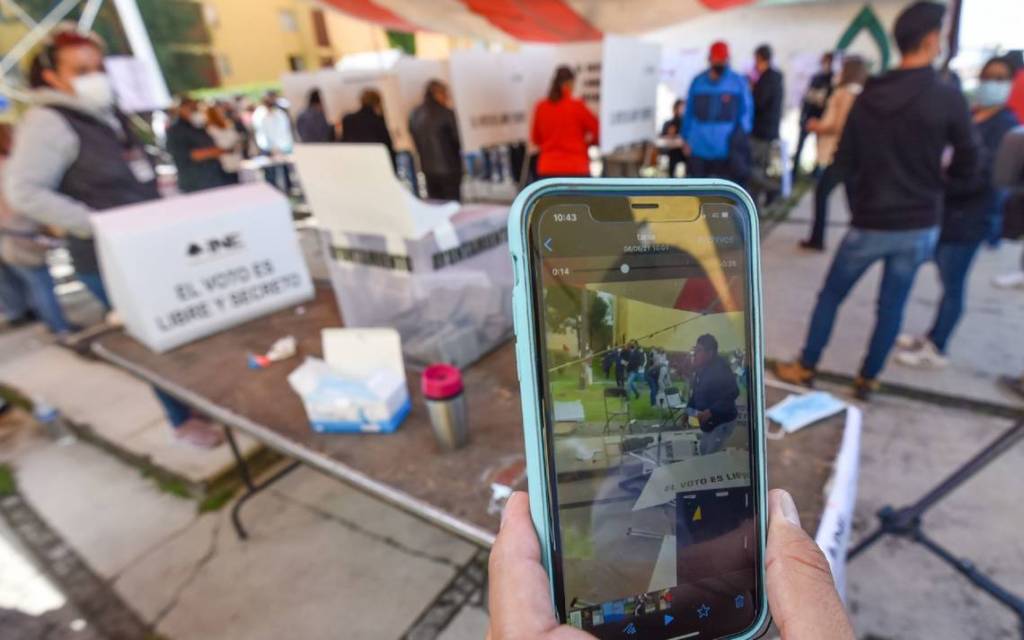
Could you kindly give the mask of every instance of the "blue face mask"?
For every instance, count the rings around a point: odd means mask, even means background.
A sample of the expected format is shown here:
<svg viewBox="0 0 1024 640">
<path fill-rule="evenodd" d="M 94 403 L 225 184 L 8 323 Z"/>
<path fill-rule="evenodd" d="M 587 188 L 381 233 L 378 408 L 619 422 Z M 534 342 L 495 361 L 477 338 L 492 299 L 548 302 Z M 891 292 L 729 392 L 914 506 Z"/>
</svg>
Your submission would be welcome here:
<svg viewBox="0 0 1024 640">
<path fill-rule="evenodd" d="M 1007 101 L 1011 90 L 1011 82 L 999 80 L 982 80 L 979 85 L 973 96 L 972 101 L 973 105 L 979 107 L 984 108 L 1004 105 Z"/>
</svg>

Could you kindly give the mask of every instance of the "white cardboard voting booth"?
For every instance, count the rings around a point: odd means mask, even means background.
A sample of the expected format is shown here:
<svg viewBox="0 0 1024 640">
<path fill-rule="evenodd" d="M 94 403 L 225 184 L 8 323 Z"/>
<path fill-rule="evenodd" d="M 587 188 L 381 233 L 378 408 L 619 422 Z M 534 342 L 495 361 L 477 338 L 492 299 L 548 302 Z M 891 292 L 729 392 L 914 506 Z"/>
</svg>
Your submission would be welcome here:
<svg viewBox="0 0 1024 640">
<path fill-rule="evenodd" d="M 435 78 L 448 81 L 447 63 L 435 60 L 423 60 L 405 56 L 387 60 L 380 68 L 325 69 L 316 71 L 288 73 L 281 76 L 282 92 L 293 106 L 292 115 L 296 117 L 306 106 L 311 89 L 320 89 L 323 98 L 326 116 L 330 122 L 338 122 L 344 115 L 360 109 L 359 98 L 363 90 L 373 88 L 381 93 L 385 118 L 396 150 L 412 150 L 412 142 L 408 129 L 409 116 L 414 108 L 422 102 L 427 82 Z"/>
<path fill-rule="evenodd" d="M 107 292 L 128 333 L 151 349 L 162 352 L 313 297 L 313 286 L 294 231 L 289 203 L 278 191 L 264 184 L 227 187 L 109 210 L 92 217 L 100 263 Z"/>
<path fill-rule="evenodd" d="M 653 139 L 657 134 L 656 107 L 661 58 L 659 45 L 634 38 L 609 35 L 600 42 L 577 43 L 561 45 L 529 45 L 516 52 L 493 52 L 474 49 L 453 52 L 450 62 L 451 86 L 463 148 L 470 150 L 528 140 L 532 115 L 537 102 L 546 96 L 555 70 L 559 65 L 567 65 L 577 71 L 575 91 L 599 117 L 601 129 L 601 151 L 606 154 L 622 146 Z"/>
<path fill-rule="evenodd" d="M 379 145 L 299 145 L 295 147 L 294 160 L 315 218 L 323 230 L 330 275 L 346 327 L 393 327 L 401 333 L 404 355 L 416 363 L 447 362 L 461 367 L 472 363 L 512 335 L 511 291 L 513 283 L 511 260 L 507 250 L 507 207 L 488 205 L 431 204 L 416 199 L 396 180 L 384 148 Z"/>
</svg>

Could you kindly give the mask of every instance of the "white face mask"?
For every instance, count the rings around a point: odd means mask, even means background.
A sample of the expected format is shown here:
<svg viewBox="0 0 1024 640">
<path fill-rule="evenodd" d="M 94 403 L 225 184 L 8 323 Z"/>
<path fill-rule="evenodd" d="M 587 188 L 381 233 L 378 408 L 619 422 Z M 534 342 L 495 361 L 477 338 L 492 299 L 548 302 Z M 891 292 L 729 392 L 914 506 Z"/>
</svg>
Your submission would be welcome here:
<svg viewBox="0 0 1024 640">
<path fill-rule="evenodd" d="M 190 115 L 189 120 L 191 124 L 195 127 L 200 128 L 205 128 L 208 122 L 206 114 L 202 112 L 195 112 Z"/>
<path fill-rule="evenodd" d="M 108 109 L 114 105 L 115 98 L 112 86 L 107 75 L 101 72 L 94 72 L 76 77 L 71 81 L 72 87 L 77 97 L 88 106 L 98 110 Z"/>
</svg>

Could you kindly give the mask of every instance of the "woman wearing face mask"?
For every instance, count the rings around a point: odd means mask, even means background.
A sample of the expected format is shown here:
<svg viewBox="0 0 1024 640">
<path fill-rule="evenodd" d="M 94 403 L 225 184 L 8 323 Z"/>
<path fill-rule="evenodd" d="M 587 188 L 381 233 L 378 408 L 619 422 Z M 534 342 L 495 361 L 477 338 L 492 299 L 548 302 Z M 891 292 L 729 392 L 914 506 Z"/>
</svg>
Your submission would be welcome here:
<svg viewBox="0 0 1024 640">
<path fill-rule="evenodd" d="M 217 145 L 208 130 L 207 110 L 193 99 L 186 96 L 179 99 L 177 120 L 167 129 L 167 150 L 173 158 L 178 171 L 178 187 L 181 192 L 188 193 L 226 185 L 229 181 L 219 160 L 226 152 Z"/>
<path fill-rule="evenodd" d="M 978 169 L 968 181 L 951 183 L 947 188 L 941 234 L 936 250 L 935 259 L 943 288 L 943 295 L 931 329 L 926 336 L 901 335 L 896 343 L 901 349 L 896 358 L 901 365 L 919 368 L 940 368 L 949 364 L 945 355 L 948 342 L 963 312 L 967 280 L 971 265 L 980 245 L 989 236 L 989 231 L 1000 218 L 1004 194 L 992 185 L 993 164 L 999 144 L 1005 135 L 1018 124 L 1016 116 L 1006 105 L 1012 81 L 1012 69 L 1003 58 L 992 58 L 982 68 L 979 85 L 971 99 L 972 114 L 976 133 L 980 141 Z"/>
<path fill-rule="evenodd" d="M 106 309 L 110 307 L 93 244 L 91 218 L 113 208 L 159 199 L 154 167 L 124 116 L 114 107 L 114 94 L 103 66 L 103 43 L 96 35 L 79 32 L 74 24 L 59 26 L 33 57 L 29 77 L 34 103 L 17 126 L 13 151 L 4 169 L 4 194 L 7 204 L 18 214 L 64 235 L 78 279 Z M 170 396 L 156 391 L 178 441 L 200 448 L 213 448 L 223 441 L 221 429 L 197 416 Z"/>
<path fill-rule="evenodd" d="M 215 144 L 222 152 L 218 158 L 227 184 L 237 184 L 239 180 L 239 172 L 242 159 L 242 137 L 235 125 L 228 117 L 220 105 L 214 104 L 207 109 L 206 114 L 208 123 L 206 130 Z"/>
</svg>

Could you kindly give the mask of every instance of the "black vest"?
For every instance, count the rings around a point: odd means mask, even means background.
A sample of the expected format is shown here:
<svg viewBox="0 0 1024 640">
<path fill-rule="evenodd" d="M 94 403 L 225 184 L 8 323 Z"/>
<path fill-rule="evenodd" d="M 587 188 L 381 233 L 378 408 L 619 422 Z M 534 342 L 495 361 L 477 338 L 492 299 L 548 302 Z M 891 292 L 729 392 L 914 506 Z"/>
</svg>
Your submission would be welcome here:
<svg viewBox="0 0 1024 640">
<path fill-rule="evenodd" d="M 155 180 L 140 184 L 130 168 L 127 157 L 132 150 L 141 150 L 141 145 L 133 134 L 129 125 L 121 114 L 116 114 L 122 124 L 123 134 L 119 134 L 107 124 L 95 118 L 70 108 L 55 106 L 48 106 L 62 116 L 79 139 L 79 153 L 64 175 L 58 187 L 59 192 L 98 211 L 160 198 Z M 83 273 L 99 273 L 93 240 L 68 236 L 68 246 L 76 271 Z"/>
</svg>

